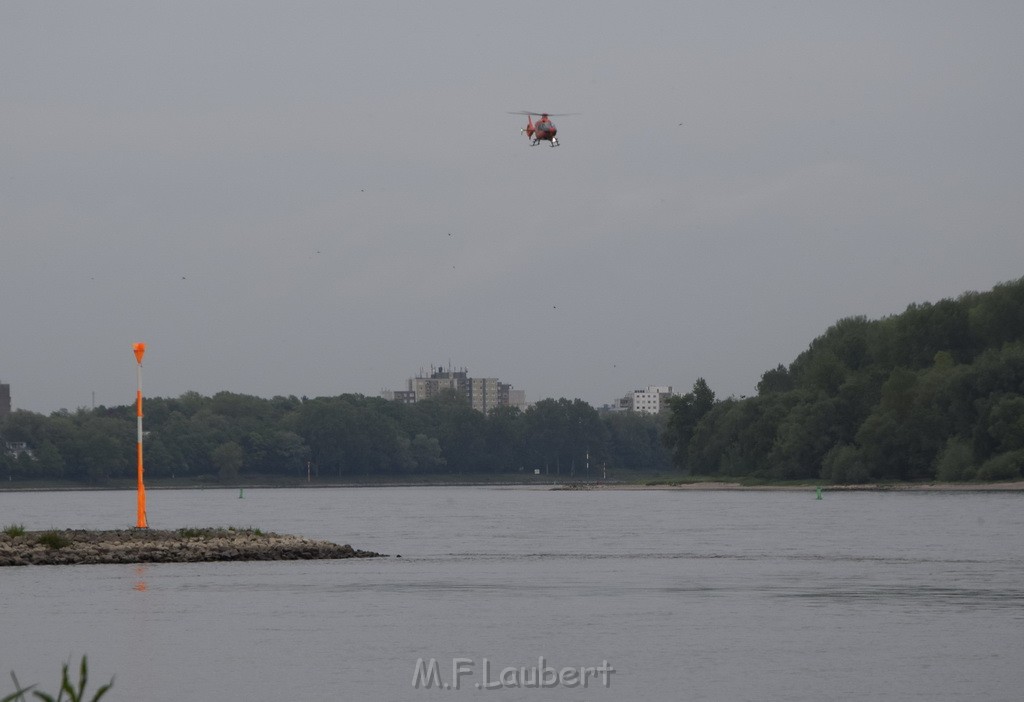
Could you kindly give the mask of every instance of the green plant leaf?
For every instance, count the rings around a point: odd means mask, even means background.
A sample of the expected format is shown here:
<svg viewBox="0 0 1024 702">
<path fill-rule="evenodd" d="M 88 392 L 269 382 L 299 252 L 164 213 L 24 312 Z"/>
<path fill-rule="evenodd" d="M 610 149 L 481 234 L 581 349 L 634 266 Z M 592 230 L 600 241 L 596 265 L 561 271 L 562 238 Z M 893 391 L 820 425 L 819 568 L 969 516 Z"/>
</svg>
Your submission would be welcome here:
<svg viewBox="0 0 1024 702">
<path fill-rule="evenodd" d="M 68 702 L 83 702 L 85 698 L 85 690 L 88 680 L 87 657 L 83 656 L 80 664 L 78 685 L 76 690 L 69 675 L 70 663 L 63 663 L 62 668 L 62 674 L 59 692 L 56 698 L 48 694 L 33 689 L 35 684 L 26 688 L 22 688 L 14 673 L 11 673 L 11 677 L 14 682 L 16 691 L 10 695 L 0 698 L 0 702 L 25 702 L 25 693 L 31 691 L 36 698 L 45 702 L 63 702 L 66 692 Z M 100 687 L 93 695 L 90 702 L 96 702 L 111 689 L 114 683 L 114 678 L 109 683 Z"/>
<path fill-rule="evenodd" d="M 112 678 L 110 683 L 100 687 L 97 691 L 92 698 L 91 702 L 98 702 L 103 695 L 110 689 L 113 687 L 114 680 Z"/>
<path fill-rule="evenodd" d="M 16 691 L 10 695 L 0 699 L 0 702 L 13 702 L 16 700 L 25 700 L 25 693 L 31 690 L 36 685 L 32 685 L 26 688 L 22 688 L 14 672 L 11 671 L 10 676 L 14 684 Z"/>
</svg>

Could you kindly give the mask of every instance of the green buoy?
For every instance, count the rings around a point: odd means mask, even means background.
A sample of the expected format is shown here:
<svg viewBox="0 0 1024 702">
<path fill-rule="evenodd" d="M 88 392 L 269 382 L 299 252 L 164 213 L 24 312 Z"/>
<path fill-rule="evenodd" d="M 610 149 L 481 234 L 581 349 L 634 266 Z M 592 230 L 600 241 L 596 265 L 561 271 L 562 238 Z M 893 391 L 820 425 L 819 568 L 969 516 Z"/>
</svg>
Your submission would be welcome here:
<svg viewBox="0 0 1024 702">
<path fill-rule="evenodd" d="M 822 499 L 822 495 L 821 488 L 819 485 L 816 489 L 816 497 L 817 501 Z"/>
</svg>

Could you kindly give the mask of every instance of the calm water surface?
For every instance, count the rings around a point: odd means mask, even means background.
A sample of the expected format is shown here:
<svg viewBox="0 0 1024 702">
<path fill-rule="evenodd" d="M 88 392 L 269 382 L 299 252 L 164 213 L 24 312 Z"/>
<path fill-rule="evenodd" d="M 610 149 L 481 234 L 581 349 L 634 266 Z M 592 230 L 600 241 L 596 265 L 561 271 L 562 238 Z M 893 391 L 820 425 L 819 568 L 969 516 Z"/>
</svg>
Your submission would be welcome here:
<svg viewBox="0 0 1024 702">
<path fill-rule="evenodd" d="M 403 557 L 349 561 L 25 567 L 0 569 L 0 697 L 11 689 L 8 671 L 53 693 L 61 662 L 88 654 L 93 682 L 117 677 L 108 701 L 161 702 L 188 700 L 683 700 L 1021 700 L 1024 686 L 1024 495 L 956 493 L 826 493 L 820 502 L 809 492 L 659 491 L 561 491 L 491 488 L 354 488 L 259 490 L 156 490 L 147 493 L 151 528 L 229 525 L 305 535 Z M 28 528 L 124 528 L 134 523 L 134 492 L 0 493 L 0 525 L 22 523 Z M 584 688 L 500 687 L 502 668 L 537 667 L 539 656 L 553 670 L 611 665 L 609 687 L 592 678 Z M 437 661 L 440 682 L 453 683 L 453 660 L 463 658 L 459 690 L 412 686 L 418 659 Z"/>
</svg>

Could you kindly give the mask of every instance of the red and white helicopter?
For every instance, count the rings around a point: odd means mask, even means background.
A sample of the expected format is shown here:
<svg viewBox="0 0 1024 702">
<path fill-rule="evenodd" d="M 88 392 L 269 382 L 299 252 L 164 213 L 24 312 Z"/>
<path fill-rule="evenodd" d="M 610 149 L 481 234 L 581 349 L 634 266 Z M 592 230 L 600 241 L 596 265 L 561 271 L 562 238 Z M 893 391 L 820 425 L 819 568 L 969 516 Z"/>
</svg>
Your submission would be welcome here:
<svg viewBox="0 0 1024 702">
<path fill-rule="evenodd" d="M 566 116 L 578 114 L 579 113 L 562 113 L 558 114 L 550 113 L 540 113 L 529 111 L 518 111 L 509 113 L 528 116 L 528 125 L 520 130 L 531 139 L 531 146 L 536 146 L 542 141 L 548 141 L 551 147 L 555 147 L 559 145 L 557 137 L 557 129 L 553 122 L 549 119 L 552 116 Z M 531 118 L 534 116 L 540 117 L 535 123 Z"/>
</svg>

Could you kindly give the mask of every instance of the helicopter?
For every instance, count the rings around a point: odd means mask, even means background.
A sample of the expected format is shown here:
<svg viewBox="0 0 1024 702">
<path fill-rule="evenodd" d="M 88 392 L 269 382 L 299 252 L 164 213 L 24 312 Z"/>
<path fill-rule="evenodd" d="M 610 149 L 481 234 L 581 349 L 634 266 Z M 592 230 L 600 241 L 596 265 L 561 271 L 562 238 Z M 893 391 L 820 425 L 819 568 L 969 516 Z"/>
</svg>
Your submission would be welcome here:
<svg viewBox="0 0 1024 702">
<path fill-rule="evenodd" d="M 560 145 L 557 138 L 557 129 L 553 122 L 550 121 L 549 117 L 554 116 L 566 116 L 578 114 L 579 113 L 562 113 L 558 114 L 550 113 L 540 113 L 529 111 L 518 111 L 509 113 L 528 116 L 528 125 L 520 130 L 531 139 L 531 146 L 536 146 L 542 141 L 549 141 L 551 147 L 556 147 Z M 532 119 L 533 115 L 540 117 L 535 123 Z"/>
</svg>

